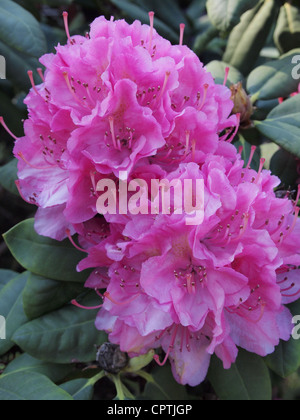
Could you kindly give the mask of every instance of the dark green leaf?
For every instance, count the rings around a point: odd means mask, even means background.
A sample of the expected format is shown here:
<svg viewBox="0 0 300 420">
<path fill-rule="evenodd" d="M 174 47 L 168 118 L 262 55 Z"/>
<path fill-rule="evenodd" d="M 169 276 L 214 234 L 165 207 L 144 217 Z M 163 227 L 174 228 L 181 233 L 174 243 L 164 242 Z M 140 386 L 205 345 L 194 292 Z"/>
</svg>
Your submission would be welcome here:
<svg viewBox="0 0 300 420">
<path fill-rule="evenodd" d="M 151 375 L 153 380 L 152 382 L 148 382 L 145 389 L 143 396 L 145 398 L 148 400 L 162 400 L 162 399 L 171 401 L 182 400 L 187 400 L 190 398 L 187 392 L 186 388 L 176 382 L 173 376 L 170 366 L 168 364 L 161 368 L 156 367 L 155 371 Z"/>
<path fill-rule="evenodd" d="M 0 291 L 1 293 L 1 289 L 9 283 L 9 281 L 18 276 L 18 273 L 17 273 L 13 271 L 4 269 L 0 269 Z"/>
<path fill-rule="evenodd" d="M 211 61 L 206 67 L 209 72 L 212 73 L 213 77 L 215 78 L 215 82 L 218 84 L 223 84 L 224 81 L 226 68 L 229 67 L 230 69 L 228 77 L 227 85 L 229 88 L 231 84 L 236 84 L 239 82 L 243 82 L 244 78 L 242 74 L 237 70 L 233 67 L 224 62 L 220 61 Z"/>
<path fill-rule="evenodd" d="M 90 381 L 85 379 L 75 379 L 77 380 L 70 381 L 63 384 L 59 387 L 62 389 L 72 396 L 75 401 L 84 401 L 91 400 L 93 396 L 94 390 L 94 386 L 89 384 Z"/>
<path fill-rule="evenodd" d="M 18 372 L 13 374 L 5 375 L 0 378 L 0 400 L 5 401 L 12 400 L 16 401 L 20 400 L 27 401 L 44 401 L 49 400 L 53 401 L 58 400 L 72 401 L 73 399 L 69 394 L 54 384 L 46 377 L 40 374 L 31 372 Z"/>
<path fill-rule="evenodd" d="M 137 19 L 144 23 L 149 23 L 149 16 L 147 12 L 139 6 L 130 2 L 126 0 L 110 0 L 114 5 L 120 8 L 120 10 L 130 17 L 133 20 Z M 170 41 L 178 43 L 179 39 L 179 30 L 177 34 L 172 28 L 171 28 L 159 19 L 155 17 L 155 27 L 159 34 L 169 39 Z"/>
<path fill-rule="evenodd" d="M 283 97 L 287 97 L 292 93 L 298 90 L 299 80 L 295 80 L 292 76 L 292 71 L 294 66 L 292 63 L 292 58 L 296 55 L 300 55 L 300 49 L 296 49 L 284 55 L 278 60 L 272 61 L 256 68 L 249 76 L 247 83 L 247 88 L 250 94 L 255 96 L 255 100 L 269 100 Z"/>
<path fill-rule="evenodd" d="M 7 64 L 7 76 L 22 88 L 26 89 L 30 85 L 26 73 L 27 70 L 36 68 L 38 63 L 36 59 L 46 53 L 47 47 L 45 37 L 38 22 L 27 10 L 10 0 L 1 0 L 0 9 L 0 54 L 6 58 Z"/>
<path fill-rule="evenodd" d="M 19 195 L 15 182 L 17 179 L 17 161 L 18 160 L 14 159 L 12 161 L 5 165 L 1 167 L 0 168 L 0 183 L 2 187 L 14 194 Z"/>
<path fill-rule="evenodd" d="M 245 32 L 252 21 L 255 17 L 257 13 L 260 9 L 262 5 L 262 2 L 259 2 L 256 6 L 246 12 L 241 16 L 241 20 L 239 24 L 233 29 L 229 37 L 227 44 L 226 50 L 223 57 L 223 61 L 230 63 L 235 52 L 235 51 L 239 44 Z"/>
<path fill-rule="evenodd" d="M 274 40 L 276 45 L 281 52 L 284 53 L 296 48 L 300 45 L 300 8 L 294 6 L 287 2 L 281 8 L 276 28 L 274 34 Z"/>
<path fill-rule="evenodd" d="M 69 305 L 59 310 L 58 310 L 26 324 L 15 332 L 13 337 L 13 341 L 26 352 L 32 356 L 48 362 L 64 364 L 69 363 L 75 360 L 82 362 L 90 362 L 96 360 L 95 345 L 100 345 L 107 340 L 106 334 L 96 330 L 95 321 L 98 310 L 83 310 L 71 305 Z M 94 306 L 99 304 L 99 300 L 94 298 L 86 298 L 82 303 L 87 306 Z"/>
<path fill-rule="evenodd" d="M 286 151 L 281 149 L 276 152 L 272 158 L 270 168 L 271 172 L 275 175 L 279 177 L 283 184 L 288 188 L 296 184 L 296 182 L 299 177 L 299 175 L 297 171 L 298 163 L 293 155 Z"/>
<path fill-rule="evenodd" d="M 221 361 L 215 357 L 213 357 L 209 371 L 208 378 L 220 399 L 223 400 L 239 401 L 244 400 L 271 400 L 272 394 L 272 387 L 269 372 L 262 358 L 256 355 L 244 351 L 240 351 L 236 363 L 229 370 L 225 370 Z"/>
<path fill-rule="evenodd" d="M 84 282 L 87 277 L 86 272 L 80 273 L 76 273 L 76 265 L 83 259 L 84 255 L 73 247 L 68 240 L 61 242 L 55 241 L 45 237 L 39 236 L 34 229 L 34 220 L 30 219 L 20 223 L 4 235 L 5 242 L 16 259 L 23 267 L 35 274 L 43 276 L 50 279 L 71 282 Z"/>
<path fill-rule="evenodd" d="M 50 312 L 58 309 L 78 296 L 84 289 L 79 283 L 63 282 L 52 280 L 30 273 L 26 286 L 23 293 L 23 304 L 25 313 L 30 320 L 40 317 Z"/>
<path fill-rule="evenodd" d="M 259 56 L 262 49 L 264 47 L 273 25 L 279 11 L 277 0 L 269 0 L 264 2 L 262 6 L 258 11 L 243 33 L 242 33 L 238 43 L 230 60 L 230 64 L 232 65 L 245 75 L 249 74 Z"/>
<path fill-rule="evenodd" d="M 265 359 L 268 366 L 278 375 L 284 378 L 288 377 L 299 369 L 300 365 L 300 340 L 296 340 L 292 338 L 287 342 L 281 341 L 279 345 L 273 354 L 269 356 Z M 300 301 L 297 301 L 289 306 L 293 316 L 298 316 L 300 313 Z"/>
<path fill-rule="evenodd" d="M 292 154 L 300 158 L 300 94 L 285 101 L 274 109 L 270 113 L 265 121 L 254 121 L 256 127 L 261 133 Z"/>
<path fill-rule="evenodd" d="M 241 15 L 249 9 L 255 6 L 255 5 L 260 0 L 207 0 L 207 9 L 209 17 L 213 25 L 223 32 L 229 31 L 240 22 Z"/>
<path fill-rule="evenodd" d="M 28 275 L 27 272 L 12 278 L 0 291 L 0 315 L 5 317 L 6 321 L 6 340 L 0 340 L 0 355 L 4 354 L 10 350 L 14 345 L 11 339 L 16 330 L 22 325 L 27 322 L 27 318 L 25 314 L 23 309 L 22 298 L 22 293 L 26 283 Z"/>
<path fill-rule="evenodd" d="M 1 0 L 0 9 L 0 39 L 11 49 L 19 53 L 24 53 L 28 56 L 35 57 L 39 57 L 45 53 L 46 49 L 46 45 L 45 38 L 38 22 L 32 15 L 23 8 L 11 0 Z"/>
<path fill-rule="evenodd" d="M 51 381 L 56 382 L 60 382 L 65 379 L 68 374 L 72 371 L 72 365 L 60 365 L 46 362 L 36 359 L 25 353 L 18 357 L 9 364 L 5 370 L 3 374 L 19 373 L 28 372 L 33 372 L 41 374 L 48 377 Z"/>
</svg>

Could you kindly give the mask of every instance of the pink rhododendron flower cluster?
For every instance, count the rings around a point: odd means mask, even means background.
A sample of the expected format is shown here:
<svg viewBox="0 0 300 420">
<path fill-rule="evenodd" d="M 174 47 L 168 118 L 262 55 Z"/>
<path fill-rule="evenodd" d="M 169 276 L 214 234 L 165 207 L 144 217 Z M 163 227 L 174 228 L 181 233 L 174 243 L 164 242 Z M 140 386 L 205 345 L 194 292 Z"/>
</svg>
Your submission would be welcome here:
<svg viewBox="0 0 300 420">
<path fill-rule="evenodd" d="M 150 26 L 135 22 L 130 26 L 124 21 L 108 21 L 101 17 L 92 22 L 90 34 L 85 37 L 69 37 L 67 45 L 57 47 L 56 54 L 45 55 L 41 60 L 46 69 L 42 85 L 36 86 L 29 72 L 33 87 L 26 100 L 30 117 L 25 123 L 25 137 L 17 139 L 14 152 L 19 161 L 19 189 L 25 200 L 37 205 L 36 228 L 39 233 L 59 240 L 76 233 L 87 256 L 79 265 L 78 270 L 94 269 L 85 286 L 96 290 L 104 300 L 95 323 L 98 329 L 108 331 L 110 340 L 132 356 L 143 354 L 154 348 L 164 350 L 166 356 L 156 355 L 155 359 L 160 366 L 170 360 L 175 378 L 181 383 L 196 386 L 205 379 L 212 354 L 217 354 L 227 370 L 235 361 L 240 347 L 263 356 L 272 353 L 281 339 L 289 340 L 292 330 L 292 317 L 285 305 L 299 298 L 300 232 L 298 200 L 300 191 L 295 202 L 277 198 L 274 192 L 280 181 L 263 168 L 263 159 L 258 172 L 250 168 L 255 148 L 246 164 L 231 143 L 239 126 L 239 115 L 230 115 L 233 107 L 230 90 L 215 83 L 193 52 L 182 44 L 183 30 L 181 25 L 180 45 L 173 46 L 153 29 L 153 13 L 150 13 Z M 130 179 L 144 179 L 148 184 L 153 179 L 204 181 L 204 222 L 196 226 L 187 225 L 185 213 L 121 215 L 97 215 L 98 181 L 107 178 L 117 181 L 126 172 Z"/>
<path fill-rule="evenodd" d="M 42 84 L 36 87 L 30 74 L 33 87 L 25 102 L 29 111 L 29 118 L 25 123 L 25 136 L 17 141 L 14 152 L 19 161 L 19 188 L 24 198 L 39 207 L 36 219 L 36 229 L 40 234 L 57 239 L 65 237 L 66 227 L 74 233 L 73 225 L 89 220 L 96 215 L 96 183 L 104 176 L 118 177 L 121 171 L 127 171 L 130 175 L 137 165 L 161 164 L 168 170 L 178 166 L 178 162 L 198 161 L 203 160 L 206 153 L 219 151 L 219 134 L 238 125 L 236 116 L 229 117 L 232 107 L 229 90 L 222 86 L 216 85 L 211 75 L 203 67 L 198 58 L 190 49 L 181 45 L 173 46 L 166 40 L 158 35 L 154 29 L 137 21 L 130 25 L 123 21 L 107 21 L 103 16 L 92 22 L 90 34 L 85 37 L 69 37 L 68 45 L 56 47 L 56 53 L 42 57 L 41 62 L 46 68 Z"/>
</svg>

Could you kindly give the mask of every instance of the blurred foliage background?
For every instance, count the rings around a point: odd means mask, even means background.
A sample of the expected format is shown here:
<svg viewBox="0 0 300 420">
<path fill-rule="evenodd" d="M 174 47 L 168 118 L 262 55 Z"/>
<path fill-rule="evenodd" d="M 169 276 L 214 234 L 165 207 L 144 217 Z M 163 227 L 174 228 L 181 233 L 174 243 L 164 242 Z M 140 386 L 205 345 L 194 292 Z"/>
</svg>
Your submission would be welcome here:
<svg viewBox="0 0 300 420">
<path fill-rule="evenodd" d="M 61 13 L 68 10 L 71 34 L 85 34 L 89 29 L 89 24 L 101 14 L 107 17 L 124 18 L 129 22 L 138 19 L 145 23 L 149 22 L 148 13 L 151 9 L 156 12 L 155 26 L 159 33 L 174 43 L 178 43 L 180 23 L 186 24 L 184 43 L 194 50 L 201 60 L 213 74 L 217 82 L 223 83 L 226 66 L 231 67 L 227 84 L 231 88 L 236 111 L 242 114 L 242 125 L 235 141 L 237 147 L 244 146 L 245 161 L 250 153 L 251 145 L 258 146 L 253 165 L 258 166 L 261 155 L 266 158 L 266 166 L 281 178 L 282 183 L 277 193 L 281 196 L 288 194 L 293 196 L 298 187 L 300 174 L 300 96 L 297 97 L 300 74 L 295 67 L 300 61 L 300 0 L 207 0 L 14 0 L 0 0 L 0 54 L 6 58 L 7 69 L 7 80 L 0 80 L 0 115 L 15 135 L 22 136 L 22 122 L 26 117 L 26 108 L 23 101 L 31 86 L 27 74 L 28 69 L 34 71 L 37 84 L 40 80 L 36 69 L 41 66 L 38 60 L 45 53 L 54 52 L 56 44 L 67 42 Z M 0 234 L 6 232 L 17 223 L 34 214 L 35 209 L 23 202 L 19 197 L 14 184 L 16 177 L 16 165 L 12 158 L 13 139 L 0 126 Z M 298 342 L 290 354 L 291 360 L 281 378 L 273 360 L 269 363 L 272 368 L 273 399 L 300 399 L 300 377 L 297 370 L 300 365 L 300 347 Z M 0 238 L 0 268 L 22 271 L 7 249 L 4 241 Z M 205 384 L 191 392 L 201 398 L 217 398 L 210 385 Z M 299 60 L 292 63 L 293 58 L 298 56 Z M 292 78 L 292 70 L 297 71 Z"/>
</svg>

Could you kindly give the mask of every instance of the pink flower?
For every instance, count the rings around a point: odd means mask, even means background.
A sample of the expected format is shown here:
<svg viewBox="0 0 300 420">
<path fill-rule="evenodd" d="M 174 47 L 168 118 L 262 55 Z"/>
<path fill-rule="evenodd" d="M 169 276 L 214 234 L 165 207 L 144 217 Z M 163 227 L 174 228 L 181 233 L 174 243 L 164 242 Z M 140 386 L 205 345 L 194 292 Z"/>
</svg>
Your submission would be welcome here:
<svg viewBox="0 0 300 420">
<path fill-rule="evenodd" d="M 55 54 L 48 54 L 41 58 L 41 62 L 46 68 L 45 76 L 38 70 L 43 82 L 38 86 L 34 84 L 32 72 L 28 72 L 32 83 L 32 89 L 25 101 L 29 112 L 29 118 L 25 123 L 25 137 L 17 140 L 14 152 L 19 162 L 19 177 L 18 186 L 24 199 L 40 207 L 35 221 L 38 233 L 58 239 L 64 239 L 66 229 L 74 232 L 73 225 L 89 220 L 96 215 L 96 183 L 104 176 L 119 177 L 119 171 L 126 171 L 131 174 L 137 166 L 158 165 L 168 171 L 174 170 L 180 162 L 203 161 L 206 153 L 222 153 L 219 139 L 228 140 L 238 124 L 237 116 L 230 116 L 233 104 L 230 98 L 230 92 L 226 87 L 217 85 L 194 53 L 183 45 L 173 46 L 153 29 L 153 14 L 150 13 L 150 27 L 137 21 L 130 25 L 123 21 L 106 20 L 103 16 L 95 20 L 87 37 L 70 37 L 67 22 L 67 13 L 64 13 L 68 41 L 67 45 L 57 45 Z M 49 219 L 57 221 L 49 226 Z"/>
<path fill-rule="evenodd" d="M 278 184 L 278 180 L 262 169 L 263 159 L 259 173 L 244 167 L 240 157 L 233 163 L 222 157 L 209 155 L 202 166 L 193 163 L 181 164 L 178 170 L 169 174 L 169 179 L 203 179 L 205 187 L 205 222 L 198 226 L 186 226 L 185 215 L 136 216 L 129 220 L 119 219 L 118 232 L 90 249 L 89 256 L 79 265 L 79 269 L 102 266 L 103 252 L 110 260 L 107 264 L 109 281 L 104 297 L 104 304 L 96 320 L 96 326 L 109 332 L 110 340 L 132 355 L 142 354 L 153 348 L 162 347 L 167 355 L 163 361 L 155 357 L 160 365 L 170 359 L 175 378 L 182 384 L 197 385 L 205 379 L 211 355 L 216 354 L 223 362 L 227 370 L 236 359 L 239 347 L 262 356 L 272 353 L 281 339 L 288 340 L 292 330 L 291 314 L 284 305 L 300 297 L 299 270 L 299 233 L 298 210 L 289 199 L 277 199 L 273 190 Z M 104 284 L 93 277 L 87 282 L 87 287 L 100 288 Z M 100 258 L 97 264 L 97 251 Z"/>
</svg>

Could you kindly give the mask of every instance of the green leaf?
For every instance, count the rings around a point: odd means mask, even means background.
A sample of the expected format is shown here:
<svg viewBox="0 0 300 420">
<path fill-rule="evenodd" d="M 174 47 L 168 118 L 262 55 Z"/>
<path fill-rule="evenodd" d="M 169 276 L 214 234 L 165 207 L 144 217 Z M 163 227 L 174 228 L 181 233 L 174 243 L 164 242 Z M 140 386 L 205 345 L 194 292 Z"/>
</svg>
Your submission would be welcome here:
<svg viewBox="0 0 300 420">
<path fill-rule="evenodd" d="M 0 39 L 11 49 L 20 53 L 26 53 L 26 55 L 33 57 L 39 57 L 45 53 L 46 45 L 45 38 L 38 22 L 32 15 L 23 8 L 11 0 L 1 0 L 0 9 Z"/>
<path fill-rule="evenodd" d="M 133 20 L 137 19 L 144 23 L 149 24 L 149 16 L 147 12 L 139 6 L 130 2 L 126 0 L 112 0 L 110 1 Z M 161 36 L 168 38 L 172 42 L 178 43 L 179 39 L 179 30 L 177 34 L 172 28 L 171 28 L 159 19 L 156 17 L 154 26 Z"/>
<path fill-rule="evenodd" d="M 247 88 L 250 94 L 255 96 L 255 100 L 267 100 L 276 99 L 282 97 L 287 97 L 292 93 L 298 90 L 299 80 L 295 80 L 292 76 L 292 71 L 294 66 L 292 63 L 292 58 L 296 55 L 300 55 L 300 49 L 296 49 L 284 55 L 278 60 L 272 61 L 258 67 L 249 75 L 247 83 Z"/>
<path fill-rule="evenodd" d="M 300 45 L 300 8 L 286 2 L 281 8 L 276 28 L 274 34 L 274 40 L 277 47 L 282 53 L 284 53 L 296 48 Z"/>
<path fill-rule="evenodd" d="M 270 139 L 287 151 L 300 158 L 300 94 L 285 101 L 274 109 L 270 113 L 265 121 L 254 121 L 254 123 L 257 128 L 262 134 Z"/>
<path fill-rule="evenodd" d="M 223 400 L 239 401 L 244 400 L 271 400 L 272 394 L 272 387 L 269 372 L 262 358 L 254 354 L 248 353 L 244 351 L 240 351 L 236 363 L 229 370 L 225 370 L 221 361 L 213 356 L 208 374 L 208 378 L 220 399 Z"/>
<path fill-rule="evenodd" d="M 230 63 L 235 52 L 235 51 L 239 44 L 245 32 L 252 21 L 255 17 L 257 13 L 260 9 L 263 4 L 261 0 L 256 6 L 244 13 L 241 17 L 241 21 L 231 32 L 228 40 L 226 49 L 223 57 L 223 61 Z"/>
<path fill-rule="evenodd" d="M 206 67 L 208 71 L 212 74 L 215 79 L 216 84 L 223 84 L 225 76 L 226 68 L 229 67 L 230 69 L 228 77 L 227 85 L 229 88 L 232 84 L 236 84 L 240 82 L 244 82 L 244 76 L 236 69 L 228 64 L 224 62 L 215 60 L 215 61 L 210 62 Z"/>
<path fill-rule="evenodd" d="M 254 66 L 258 58 L 263 47 L 264 47 L 273 25 L 279 11 L 277 0 L 266 0 L 258 11 L 245 30 L 240 36 L 239 41 L 230 60 L 230 64 L 232 65 L 245 75 L 249 74 L 249 73 Z"/>
<path fill-rule="evenodd" d="M 266 357 L 266 362 L 270 369 L 274 371 L 278 375 L 283 378 L 286 378 L 299 369 L 300 365 L 300 340 L 296 340 L 292 338 L 287 342 L 281 341 L 279 345 L 273 354 Z M 300 313 L 300 300 L 288 306 L 294 316 L 298 316 Z"/>
<path fill-rule="evenodd" d="M 171 401 L 182 400 L 186 400 L 191 399 L 187 392 L 186 388 L 176 382 L 173 375 L 169 363 L 162 368 L 156 367 L 151 376 L 151 380 L 147 382 L 143 397 L 149 400 L 162 400 L 162 399 Z"/>
<path fill-rule="evenodd" d="M 299 176 L 297 169 L 298 167 L 298 163 L 293 155 L 283 149 L 279 149 L 273 156 L 271 160 L 270 169 L 273 174 L 279 177 L 283 184 L 288 188 L 296 184 L 297 180 Z"/>
<path fill-rule="evenodd" d="M 12 278 L 0 291 L 0 315 L 5 317 L 6 321 L 6 340 L 0 340 L 0 355 L 2 355 L 9 351 L 14 345 L 11 339 L 16 330 L 22 325 L 27 322 L 27 318 L 25 314 L 23 309 L 22 298 L 22 293 L 26 283 L 28 275 L 26 272 L 22 274 Z"/>
<path fill-rule="evenodd" d="M 83 254 L 77 250 L 70 244 L 68 240 L 60 242 L 44 237 L 38 235 L 34 229 L 34 219 L 29 219 L 20 223 L 4 235 L 4 239 L 8 247 L 15 258 L 23 267 L 35 274 L 54 280 L 72 282 L 84 282 L 87 277 L 87 272 L 79 273 L 76 272 L 76 266 L 83 258 Z"/>
<path fill-rule="evenodd" d="M 249 9 L 253 7 L 260 0 L 207 0 L 207 9 L 209 17 L 213 25 L 223 32 L 229 31 L 240 22 L 241 15 Z"/>
<path fill-rule="evenodd" d="M 0 9 L 0 54 L 6 58 L 7 66 L 7 74 L 8 78 L 13 80 L 20 87 L 25 89 L 30 86 L 26 72 L 27 70 L 36 68 L 38 63 L 37 58 L 46 53 L 47 49 L 45 37 L 37 20 L 27 11 L 22 7 L 10 0 L 1 0 Z"/>
<path fill-rule="evenodd" d="M 83 286 L 77 283 L 67 282 L 63 282 L 52 280 L 30 273 L 26 286 L 23 292 L 23 302 L 24 310 L 29 320 L 31 320 L 42 316 L 50 312 L 58 309 L 75 298 L 84 291 Z"/>
<path fill-rule="evenodd" d="M 24 372 L 20 373 L 16 373 L 0 377 L 0 400 L 5 401 L 9 400 L 14 401 L 22 400 L 25 401 L 44 401 L 49 400 L 53 401 L 58 400 L 72 401 L 73 399 L 69 394 L 54 384 L 46 377 L 40 374 L 31 372 Z"/>
<path fill-rule="evenodd" d="M 182 22 L 187 26 L 187 30 L 189 29 L 189 25 L 187 20 L 184 14 L 176 1 L 172 0 L 147 0 L 143 2 L 139 0 L 135 0 L 135 4 L 139 5 L 144 2 L 145 9 L 148 13 L 151 9 L 158 15 L 161 20 L 176 31 L 179 31 L 179 26 Z"/>
<path fill-rule="evenodd" d="M 1 289 L 8 284 L 10 280 L 11 280 L 17 276 L 19 274 L 13 271 L 4 269 L 0 269 L 0 291 L 1 293 Z"/>
<path fill-rule="evenodd" d="M 1 167 L 0 168 L 0 182 L 1 186 L 10 192 L 16 195 L 19 195 L 15 182 L 17 179 L 17 161 L 18 160 L 14 159 L 12 161 L 5 165 Z"/>
<path fill-rule="evenodd" d="M 7 367 L 4 371 L 3 375 L 9 375 L 7 374 L 17 373 L 32 372 L 41 374 L 47 377 L 54 382 L 60 382 L 65 379 L 68 374 L 72 371 L 72 365 L 60 365 L 46 362 L 36 359 L 25 353 L 24 353 L 12 361 Z"/>
<path fill-rule="evenodd" d="M 71 305 L 69 305 L 57 311 L 53 312 L 26 324 L 17 330 L 13 337 L 13 341 L 24 351 L 28 353 L 32 356 L 48 362 L 63 364 L 70 363 L 75 360 L 85 363 L 94 361 L 96 357 L 95 345 L 100 345 L 107 340 L 106 334 L 96 330 L 95 321 L 98 311 L 96 310 L 83 310 Z M 87 306 L 94 306 L 100 303 L 98 298 L 93 298 L 87 297 L 82 303 Z"/>
<path fill-rule="evenodd" d="M 60 386 L 61 390 L 62 389 L 72 396 L 75 401 L 87 401 L 92 399 L 94 391 L 94 387 L 90 382 L 89 380 L 83 379 L 77 379 L 65 383 Z"/>
</svg>

